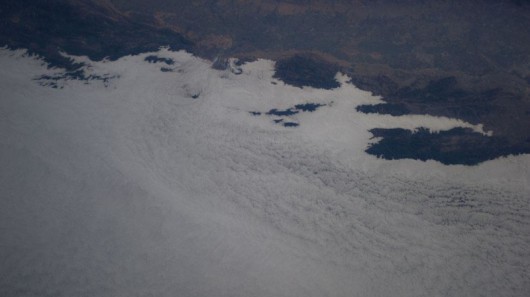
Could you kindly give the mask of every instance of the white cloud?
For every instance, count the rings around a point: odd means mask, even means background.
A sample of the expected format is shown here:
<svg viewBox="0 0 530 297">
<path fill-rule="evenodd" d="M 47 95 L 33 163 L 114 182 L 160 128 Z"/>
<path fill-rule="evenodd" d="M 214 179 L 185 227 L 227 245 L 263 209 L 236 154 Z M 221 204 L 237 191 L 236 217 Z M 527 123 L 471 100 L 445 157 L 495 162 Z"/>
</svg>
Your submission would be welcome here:
<svg viewBox="0 0 530 297">
<path fill-rule="evenodd" d="M 355 106 L 380 100 L 348 84 L 330 91 L 271 84 L 273 63 L 262 59 L 244 66 L 242 75 L 212 70 L 209 63 L 182 52 L 159 51 L 158 55 L 175 59 L 174 72 L 160 72 L 160 65 L 143 62 L 144 55 L 126 57 L 113 62 L 90 62 L 91 74 L 111 74 L 117 77 L 106 87 L 99 82 L 65 81 L 63 90 L 40 87 L 33 78 L 51 72 L 34 59 L 4 49 L 0 51 L 0 201 L 0 276 L 0 295 L 19 296 L 280 296 L 522 296 L 530 290 L 527 280 L 530 267 L 530 210 L 528 203 L 530 157 L 524 156 L 504 158 L 473 167 L 446 166 L 433 162 L 379 160 L 362 152 L 370 139 L 367 129 L 375 127 L 399 127 L 413 129 L 419 125 L 441 130 L 459 126 L 482 128 L 451 119 L 428 117 L 389 117 L 356 113 Z M 303 102 L 331 104 L 311 113 L 302 113 L 292 116 L 302 125 L 294 130 L 272 124 L 270 118 L 252 116 L 247 112 L 289 108 Z M 200 91 L 200 98 L 190 98 L 190 92 Z"/>
</svg>

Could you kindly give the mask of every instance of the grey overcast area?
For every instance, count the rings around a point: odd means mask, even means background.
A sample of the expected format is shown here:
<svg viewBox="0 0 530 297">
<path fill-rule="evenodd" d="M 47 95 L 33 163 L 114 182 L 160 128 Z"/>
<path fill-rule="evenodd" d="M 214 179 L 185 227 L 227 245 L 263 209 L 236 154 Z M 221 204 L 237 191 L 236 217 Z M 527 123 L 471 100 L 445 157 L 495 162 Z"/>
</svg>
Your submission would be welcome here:
<svg viewBox="0 0 530 297">
<path fill-rule="evenodd" d="M 11 0 L 0 0 L 0 297 L 457 297 L 527 297 L 530 293 L 530 0 Z"/>
</svg>

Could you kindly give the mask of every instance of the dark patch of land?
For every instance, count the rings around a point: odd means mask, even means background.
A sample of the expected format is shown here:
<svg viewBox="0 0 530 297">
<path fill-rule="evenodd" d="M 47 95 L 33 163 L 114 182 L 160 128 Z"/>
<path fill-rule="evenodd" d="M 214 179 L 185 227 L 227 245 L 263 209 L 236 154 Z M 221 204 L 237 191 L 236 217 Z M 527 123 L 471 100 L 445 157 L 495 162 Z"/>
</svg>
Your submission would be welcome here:
<svg viewBox="0 0 530 297">
<path fill-rule="evenodd" d="M 294 110 L 291 108 L 288 109 L 284 110 L 272 109 L 268 112 L 266 113 L 267 115 L 284 116 L 290 116 L 298 113 L 300 111 Z"/>
<path fill-rule="evenodd" d="M 393 92 L 388 93 L 384 100 L 393 105 L 398 104 L 406 105 L 409 113 L 416 114 L 429 114 L 459 118 L 475 124 L 480 123 L 490 115 L 496 112 L 496 101 L 504 96 L 512 96 L 499 88 L 494 89 L 490 88 L 484 90 L 470 91 L 466 90 L 459 86 L 456 77 L 447 77 L 429 81 L 424 87 L 417 87 L 413 88 L 409 86 L 397 89 Z"/>
<path fill-rule="evenodd" d="M 285 127 L 295 127 L 299 126 L 299 123 L 293 122 L 287 122 L 290 116 L 295 115 L 301 112 L 312 112 L 316 111 L 319 107 L 325 106 L 325 104 L 312 103 L 306 103 L 302 104 L 298 104 L 293 107 L 286 109 L 282 110 L 276 109 L 272 109 L 265 113 L 265 115 L 276 117 L 273 121 L 276 124 L 281 124 Z M 262 114 L 261 112 L 251 111 L 249 113 L 254 116 L 258 116 Z"/>
<path fill-rule="evenodd" d="M 229 62 L 228 58 L 217 58 L 213 61 L 212 66 L 212 68 L 218 70 L 225 70 L 229 68 Z"/>
<path fill-rule="evenodd" d="M 309 103 L 305 103 L 303 104 L 298 104 L 293 107 L 284 110 L 272 109 L 266 113 L 267 115 L 282 116 L 289 116 L 294 115 L 300 112 L 312 112 L 316 111 L 319 107 L 325 106 L 325 104 Z"/>
<path fill-rule="evenodd" d="M 340 85 L 335 79 L 335 74 L 339 71 L 339 67 L 335 65 L 327 63 L 315 57 L 304 55 L 296 55 L 291 57 L 277 61 L 275 68 L 275 73 L 274 77 L 282 81 L 287 84 L 299 87 L 307 86 L 324 89 L 331 89 L 339 87 Z"/>
<path fill-rule="evenodd" d="M 218 70 L 230 70 L 233 74 L 238 75 L 242 74 L 244 72 L 243 71 L 240 66 L 242 66 L 245 62 L 239 59 L 234 62 L 234 65 L 231 65 L 229 58 L 222 57 L 219 57 L 215 58 L 212 64 L 212 68 Z"/>
<path fill-rule="evenodd" d="M 295 109 L 304 112 L 313 112 L 317 110 L 320 107 L 324 106 L 324 104 L 308 103 L 304 103 L 306 104 L 298 104 L 294 106 Z"/>
<path fill-rule="evenodd" d="M 435 160 L 447 165 L 461 164 L 466 165 L 476 165 L 482 162 L 503 156 L 530 153 L 530 149 L 523 145 L 517 145 L 513 146 L 508 143 L 504 137 L 489 137 L 473 131 L 467 128 L 455 128 L 448 131 L 442 131 L 438 133 L 431 133 L 429 129 L 422 128 L 417 131 L 411 131 L 403 129 L 374 129 L 369 131 L 376 137 L 382 137 L 382 140 L 370 146 L 365 152 L 386 159 L 402 159 Z"/>
<path fill-rule="evenodd" d="M 382 104 L 364 105 L 360 105 L 356 107 L 356 110 L 360 112 L 369 114 L 372 113 L 382 114 L 386 114 L 394 116 L 400 116 L 405 115 L 410 113 L 407 107 L 403 104 L 395 103 L 396 104 L 388 103 L 380 103 Z"/>
<path fill-rule="evenodd" d="M 63 87 L 58 84 L 59 80 L 80 80 L 88 82 L 93 81 L 99 81 L 103 83 L 106 88 L 112 79 L 118 78 L 117 76 L 111 75 L 92 75 L 94 74 L 87 75 L 84 71 L 79 69 L 80 70 L 75 70 L 67 71 L 63 73 L 54 75 L 43 75 L 36 78 L 34 80 L 38 81 L 40 85 L 57 89 L 58 88 L 62 89 Z"/>
<path fill-rule="evenodd" d="M 174 60 L 170 58 L 167 58 L 159 57 L 155 55 L 149 55 L 151 56 L 147 56 L 144 60 L 150 63 L 164 63 L 168 65 L 172 65 L 174 64 Z"/>
<path fill-rule="evenodd" d="M 175 50 L 192 48 L 193 44 L 181 34 L 167 28 L 160 28 L 140 18 L 130 17 L 120 13 L 116 10 L 106 1 L 74 0 L 3 0 L 0 5 L 0 46 L 7 46 L 13 49 L 27 49 L 30 54 L 36 54 L 41 56 L 52 66 L 60 67 L 70 70 L 78 69 L 81 65 L 73 63 L 70 59 L 60 55 L 61 51 L 74 55 L 85 55 L 94 60 L 101 60 L 105 58 L 114 60 L 123 56 L 157 50 L 162 46 L 167 46 Z"/>
</svg>

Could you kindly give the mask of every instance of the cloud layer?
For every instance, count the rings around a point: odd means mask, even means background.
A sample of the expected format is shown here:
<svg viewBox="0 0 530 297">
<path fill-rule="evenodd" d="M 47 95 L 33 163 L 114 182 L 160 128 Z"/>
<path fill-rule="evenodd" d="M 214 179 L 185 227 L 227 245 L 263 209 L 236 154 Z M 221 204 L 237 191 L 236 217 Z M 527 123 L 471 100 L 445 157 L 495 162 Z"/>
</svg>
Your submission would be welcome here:
<svg viewBox="0 0 530 297">
<path fill-rule="evenodd" d="M 40 75 L 61 75 L 61 69 L 47 69 L 38 59 L 24 56 L 22 52 L 2 50 L 0 54 L 0 169 L 0 263 L 0 295 L 11 296 L 483 296 L 524 296 L 529 290 L 530 253 L 529 156 L 518 156 L 491 161 L 475 167 L 453 166 L 411 160 L 385 161 L 363 153 L 370 140 L 368 129 L 377 127 L 414 129 L 421 126 L 439 130 L 466 126 L 482 132 L 481 128 L 453 119 L 417 116 L 395 117 L 357 113 L 354 106 L 377 103 L 379 99 L 346 83 L 347 77 L 337 75 L 342 87 L 334 90 L 289 87 L 272 78 L 273 62 L 262 60 L 243 65 L 242 72 L 212 70 L 209 63 L 185 53 L 166 51 L 125 57 L 113 62 L 93 62 L 81 57 L 74 58 L 87 64 L 84 72 L 88 75 L 112 77 L 109 81 L 57 79 L 58 89 L 40 86 Z M 275 124 L 269 116 L 253 116 L 250 111 L 284 110 L 303 103 L 327 104 L 314 111 L 290 115 L 300 126 L 292 129 Z M 174 64 L 144 61 L 149 54 L 173 60 Z"/>
</svg>

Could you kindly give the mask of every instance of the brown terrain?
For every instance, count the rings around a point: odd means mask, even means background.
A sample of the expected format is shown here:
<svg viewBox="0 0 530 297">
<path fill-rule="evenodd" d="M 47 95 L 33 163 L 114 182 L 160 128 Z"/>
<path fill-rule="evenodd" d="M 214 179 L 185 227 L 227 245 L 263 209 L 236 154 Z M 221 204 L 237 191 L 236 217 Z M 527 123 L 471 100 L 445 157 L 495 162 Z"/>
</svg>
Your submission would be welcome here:
<svg viewBox="0 0 530 297">
<path fill-rule="evenodd" d="M 339 70 L 351 75 L 354 85 L 382 96 L 391 104 L 386 108 L 364 108 L 373 112 L 395 113 L 388 109 L 399 105 L 399 113 L 410 113 L 439 115 L 459 118 L 474 123 L 482 123 L 494 133 L 495 144 L 489 151 L 497 150 L 503 154 L 530 152 L 530 1 L 499 0 L 440 1 L 382 0 L 375 1 L 317 0 L 81 0 L 18 1 L 8 0 L 0 6 L 0 43 L 15 48 L 27 48 L 59 66 L 75 68 L 57 54 L 58 49 L 74 54 L 84 54 L 98 60 L 104 57 L 117 58 L 122 55 L 155 49 L 162 44 L 177 49 L 184 49 L 213 60 L 234 57 L 243 59 L 268 58 L 278 61 L 278 78 L 295 85 L 311 85 L 330 70 Z M 466 147 L 483 143 L 466 141 Z M 447 135 L 443 141 L 456 141 Z M 324 83 L 319 87 L 334 87 Z M 455 144 L 455 151 L 462 148 Z"/>
</svg>

